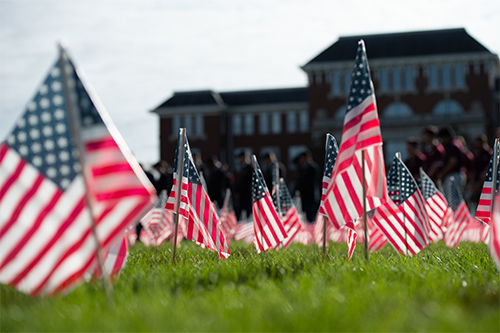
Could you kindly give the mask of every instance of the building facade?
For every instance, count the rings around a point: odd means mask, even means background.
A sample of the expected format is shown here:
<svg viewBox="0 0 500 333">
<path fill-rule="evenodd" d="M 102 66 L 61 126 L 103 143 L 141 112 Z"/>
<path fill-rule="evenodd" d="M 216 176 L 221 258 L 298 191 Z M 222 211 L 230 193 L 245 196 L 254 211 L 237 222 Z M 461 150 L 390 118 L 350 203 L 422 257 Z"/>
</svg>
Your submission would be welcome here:
<svg viewBox="0 0 500 333">
<path fill-rule="evenodd" d="M 463 29 L 444 30 L 343 37 L 302 67 L 308 77 L 308 87 L 296 88 L 230 92 L 198 91 L 176 93 L 153 111 L 160 116 L 160 136 L 161 158 L 173 162 L 178 127 L 186 127 L 190 145 L 204 156 L 214 154 L 234 168 L 234 155 L 243 150 L 247 150 L 258 157 L 270 150 L 293 172 L 293 158 L 301 152 L 309 148 L 318 164 L 323 163 L 325 134 L 332 133 L 340 143 L 346 104 L 357 45 L 360 38 L 365 41 L 382 130 L 386 163 L 391 162 L 395 152 L 401 152 L 403 159 L 406 155 L 405 140 L 408 136 L 419 136 L 423 126 L 430 124 L 438 126 L 452 125 L 458 133 L 470 141 L 477 134 L 486 133 L 491 140 L 496 129 L 499 125 L 499 103 L 498 80 L 500 71 L 499 58 L 474 39 Z"/>
</svg>

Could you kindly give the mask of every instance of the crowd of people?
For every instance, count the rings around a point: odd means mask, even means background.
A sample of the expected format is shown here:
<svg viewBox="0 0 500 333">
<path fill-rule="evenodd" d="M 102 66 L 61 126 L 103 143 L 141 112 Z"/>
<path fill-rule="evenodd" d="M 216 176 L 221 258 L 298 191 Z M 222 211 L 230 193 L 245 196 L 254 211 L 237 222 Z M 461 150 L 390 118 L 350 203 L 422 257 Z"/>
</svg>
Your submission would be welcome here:
<svg viewBox="0 0 500 333">
<path fill-rule="evenodd" d="M 469 147 L 463 136 L 457 136 L 452 127 L 446 126 L 439 129 L 435 126 L 429 125 L 422 129 L 420 138 L 416 137 L 410 137 L 406 139 L 407 157 L 404 162 L 416 181 L 420 176 L 420 167 L 441 188 L 445 188 L 452 177 L 456 179 L 469 206 L 470 210 L 474 211 L 479 199 L 492 151 L 485 134 L 475 136 Z M 218 209 L 222 208 L 227 187 L 232 191 L 232 203 L 238 220 L 244 220 L 252 215 L 252 201 L 251 192 L 253 171 L 250 154 L 244 151 L 238 154 L 234 173 L 230 171 L 228 165 L 220 161 L 214 154 L 203 159 L 199 153 L 193 154 L 193 159 L 200 175 L 205 182 L 208 194 Z M 299 204 L 309 223 L 314 221 L 319 207 L 321 192 L 322 170 L 312 158 L 310 151 L 304 151 L 294 158 L 294 177 L 288 180 L 289 189 L 292 195 L 300 198 Z M 161 161 L 145 172 L 159 194 L 163 190 L 170 192 L 173 182 L 172 166 L 165 161 Z M 271 192 L 273 176 L 278 171 L 278 176 L 286 179 L 287 169 L 285 165 L 279 161 L 273 151 L 260 156 L 259 161 L 267 187 Z"/>
<path fill-rule="evenodd" d="M 406 142 L 408 157 L 404 162 L 415 179 L 419 180 L 421 167 L 440 189 L 447 188 L 452 176 L 459 186 L 471 211 L 475 211 L 479 199 L 492 152 L 485 134 L 476 135 L 469 145 L 463 136 L 457 135 L 451 126 L 445 126 L 438 129 L 435 125 L 428 125 L 422 129 L 421 140 L 416 137 L 409 137 Z"/>
</svg>

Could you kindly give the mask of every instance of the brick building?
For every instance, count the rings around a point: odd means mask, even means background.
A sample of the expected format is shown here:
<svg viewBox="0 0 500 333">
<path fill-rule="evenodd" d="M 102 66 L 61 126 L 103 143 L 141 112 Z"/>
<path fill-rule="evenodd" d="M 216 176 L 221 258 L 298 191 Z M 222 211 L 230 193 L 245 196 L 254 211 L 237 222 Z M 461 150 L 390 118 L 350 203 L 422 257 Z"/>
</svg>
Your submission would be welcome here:
<svg viewBox="0 0 500 333">
<path fill-rule="evenodd" d="M 202 91 L 177 92 L 153 111 L 160 116 L 160 146 L 162 159 L 173 161 L 178 127 L 186 127 L 189 140 L 194 151 L 200 151 L 203 157 L 213 153 L 233 167 L 235 154 L 245 149 L 259 156 L 272 149 L 291 171 L 288 176 L 293 176 L 293 158 L 305 149 L 311 149 L 315 160 L 322 166 L 323 161 L 325 133 L 331 132 L 340 143 L 351 72 L 359 39 L 364 39 L 374 84 L 382 130 L 386 162 L 390 163 L 395 152 L 400 151 L 404 158 L 406 153 L 404 141 L 409 135 L 420 136 L 421 127 L 428 124 L 453 126 L 457 133 L 470 140 L 477 134 L 486 132 L 491 139 L 495 130 L 499 125 L 499 103 L 498 80 L 500 70 L 499 57 L 492 53 L 462 29 L 445 30 L 342 37 L 302 67 L 308 77 L 308 86 L 296 88 L 228 92 Z"/>
</svg>

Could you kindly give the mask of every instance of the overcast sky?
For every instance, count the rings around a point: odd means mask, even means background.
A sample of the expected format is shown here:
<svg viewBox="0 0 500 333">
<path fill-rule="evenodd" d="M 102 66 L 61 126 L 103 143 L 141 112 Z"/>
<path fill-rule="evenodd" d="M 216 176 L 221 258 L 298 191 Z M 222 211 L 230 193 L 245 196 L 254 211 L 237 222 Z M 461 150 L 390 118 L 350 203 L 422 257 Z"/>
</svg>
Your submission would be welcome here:
<svg viewBox="0 0 500 333">
<path fill-rule="evenodd" d="M 342 36 L 464 27 L 475 38 L 494 53 L 500 54 L 500 0 L 434 0 L 400 1 L 280 0 L 212 1 L 208 0 L 114 1 L 52 1 L 0 0 L 0 140 L 4 140 L 57 56 L 57 42 L 63 39 L 77 62 L 82 68 L 123 136 L 140 162 L 149 164 L 159 159 L 158 122 L 157 116 L 149 112 L 177 91 L 208 89 L 223 91 L 306 86 L 307 77 L 300 67 Z"/>
</svg>

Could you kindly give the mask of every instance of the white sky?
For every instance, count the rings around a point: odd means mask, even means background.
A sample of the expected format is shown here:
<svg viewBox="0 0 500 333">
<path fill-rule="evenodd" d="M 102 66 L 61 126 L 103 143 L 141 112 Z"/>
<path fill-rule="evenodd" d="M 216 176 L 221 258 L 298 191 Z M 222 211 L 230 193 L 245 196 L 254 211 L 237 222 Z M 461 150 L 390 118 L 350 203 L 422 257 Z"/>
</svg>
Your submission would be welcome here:
<svg viewBox="0 0 500 333">
<path fill-rule="evenodd" d="M 57 56 L 57 42 L 64 38 L 71 53 L 82 68 L 126 141 L 140 162 L 147 164 L 155 162 L 159 159 L 158 121 L 157 116 L 149 112 L 177 91 L 212 89 L 221 91 L 306 86 L 306 74 L 299 68 L 342 36 L 464 27 L 475 38 L 494 53 L 500 54 L 500 0 L 420 0 L 416 1 L 366 0 L 232 0 L 90 1 L 52 1 L 0 0 L 0 140 L 5 139 Z"/>
</svg>

